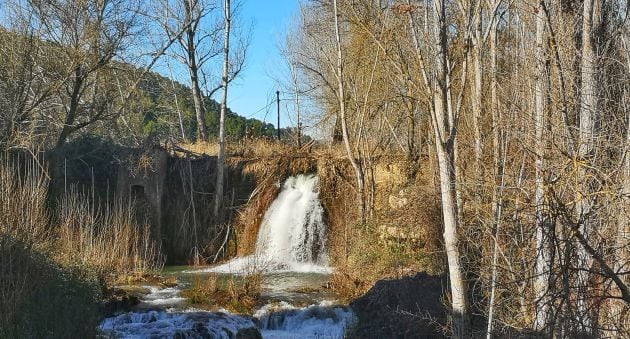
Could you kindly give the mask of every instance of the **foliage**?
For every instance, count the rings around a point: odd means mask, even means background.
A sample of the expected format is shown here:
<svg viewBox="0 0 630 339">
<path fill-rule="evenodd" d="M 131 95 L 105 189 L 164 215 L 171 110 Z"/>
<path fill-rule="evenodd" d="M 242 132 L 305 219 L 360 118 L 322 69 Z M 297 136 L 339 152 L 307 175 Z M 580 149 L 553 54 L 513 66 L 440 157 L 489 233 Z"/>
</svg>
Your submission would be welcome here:
<svg viewBox="0 0 630 339">
<path fill-rule="evenodd" d="M 345 298 L 353 299 L 365 293 L 377 280 L 392 278 L 398 278 L 418 272 L 425 271 L 435 275 L 443 274 L 444 259 L 440 256 L 433 253 L 431 244 L 419 244 L 413 239 L 406 239 L 402 233 L 398 238 L 389 235 L 381 222 L 386 222 L 392 219 L 385 219 L 376 217 L 366 224 L 359 227 L 354 227 L 352 235 L 349 239 L 346 258 L 339 261 L 338 266 L 331 279 L 331 287 Z M 419 225 L 420 231 L 439 227 L 439 224 Z M 406 231 L 417 232 L 414 228 Z"/>
</svg>

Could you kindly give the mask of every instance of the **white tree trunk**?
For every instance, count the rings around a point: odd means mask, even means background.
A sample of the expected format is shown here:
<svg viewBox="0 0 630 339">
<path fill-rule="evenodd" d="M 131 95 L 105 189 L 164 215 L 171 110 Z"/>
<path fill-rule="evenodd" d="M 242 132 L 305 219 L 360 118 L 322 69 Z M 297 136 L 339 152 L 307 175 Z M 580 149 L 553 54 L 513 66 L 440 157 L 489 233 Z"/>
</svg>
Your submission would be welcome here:
<svg viewBox="0 0 630 339">
<path fill-rule="evenodd" d="M 549 290 L 549 280 L 551 265 L 550 239 L 547 208 L 545 200 L 544 175 L 544 162 L 546 138 L 545 133 L 547 121 L 545 103 L 548 89 L 546 87 L 548 74 L 546 72 L 545 57 L 545 15 L 542 1 L 538 7 L 536 17 L 536 70 L 534 108 L 535 130 L 535 191 L 534 200 L 536 210 L 535 214 L 536 232 L 536 251 L 537 255 L 535 269 L 536 277 L 534 283 L 534 290 L 536 306 L 534 323 L 533 328 L 538 331 L 547 331 L 547 326 L 550 319 L 551 301 L 548 294 Z"/>
<path fill-rule="evenodd" d="M 460 256 L 458 230 L 458 208 L 456 200 L 457 193 L 454 158 L 454 148 L 457 129 L 454 125 L 456 121 L 453 110 L 449 110 L 447 100 L 451 96 L 447 93 L 450 89 L 447 85 L 447 43 L 445 7 L 444 1 L 438 0 L 434 2 L 434 12 L 436 20 L 434 32 L 434 40 L 437 53 L 435 81 L 433 91 L 433 105 L 434 111 L 432 117 L 438 162 L 440 187 L 444 229 L 443 234 L 448 263 L 453 317 L 453 335 L 457 338 L 467 338 L 468 304 L 467 288 Z"/>
<path fill-rule="evenodd" d="M 579 124 L 578 167 L 577 175 L 578 189 L 576 200 L 575 212 L 580 223 L 579 231 L 588 242 L 592 219 L 591 215 L 592 203 L 592 182 L 589 178 L 589 168 L 591 164 L 595 143 L 595 127 L 597 111 L 597 54 L 594 34 L 597 29 L 600 5 L 598 0 L 585 0 L 583 5 L 582 34 L 581 81 Z M 588 282 L 590 275 L 588 271 L 592 264 L 592 259 L 583 246 L 578 246 L 578 280 L 577 311 L 584 331 L 591 332 L 593 327 L 593 319 L 588 303 Z"/>
<path fill-rule="evenodd" d="M 224 44 L 224 52 L 223 75 L 222 79 L 223 83 L 223 96 L 221 106 L 219 129 L 219 149 L 217 157 L 216 195 L 215 198 L 214 213 L 217 224 L 222 223 L 223 216 L 222 209 L 224 194 L 225 138 L 225 117 L 227 109 L 227 101 L 229 78 L 229 59 L 230 37 L 231 12 L 230 7 L 230 0 L 224 0 L 225 29 Z"/>
<path fill-rule="evenodd" d="M 483 159 L 483 145 L 481 128 L 482 110 L 482 88 L 483 84 L 482 51 L 483 45 L 482 22 L 482 13 L 481 6 L 478 6 L 478 11 L 475 15 L 475 32 L 473 40 L 473 65 L 474 81 L 472 101 L 472 108 L 474 135 L 475 140 L 474 143 L 475 167 L 476 174 L 474 194 L 479 203 L 481 203 L 483 172 L 482 157 Z"/>
</svg>

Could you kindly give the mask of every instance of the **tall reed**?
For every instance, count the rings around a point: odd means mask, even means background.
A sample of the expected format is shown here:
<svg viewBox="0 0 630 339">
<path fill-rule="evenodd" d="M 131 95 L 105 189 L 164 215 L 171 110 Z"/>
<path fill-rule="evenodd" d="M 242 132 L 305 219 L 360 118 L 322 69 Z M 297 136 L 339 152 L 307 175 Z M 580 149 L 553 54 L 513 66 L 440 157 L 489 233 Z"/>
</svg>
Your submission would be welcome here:
<svg viewBox="0 0 630 339">
<path fill-rule="evenodd" d="M 99 275 L 143 274 L 161 268 L 160 249 L 152 238 L 149 225 L 143 224 L 137 224 L 134 220 L 134 210 L 131 203 L 118 200 L 112 208 L 93 208 L 87 198 L 76 192 L 72 191 L 61 198 L 59 221 L 57 228 L 57 260 L 67 265 L 79 265 L 96 270 Z"/>
<path fill-rule="evenodd" d="M 20 166 L 12 164 L 5 158 L 0 164 L 0 232 L 13 238 L 27 243 L 41 245 L 50 244 L 51 236 L 51 231 L 49 227 L 49 219 L 46 209 L 46 198 L 49 182 L 43 172 L 37 169 L 34 162 L 26 162 Z"/>
<path fill-rule="evenodd" d="M 111 206 L 95 206 L 89 198 L 71 188 L 58 202 L 54 220 L 49 217 L 46 200 L 49 183 L 48 177 L 34 161 L 15 165 L 4 159 L 0 165 L 0 234 L 20 241 L 49 256 L 63 266 L 88 269 L 102 277 L 114 276 L 121 274 L 143 274 L 161 267 L 160 249 L 152 238 L 149 226 L 137 224 L 134 219 L 134 210 L 131 203 L 119 200 Z"/>
</svg>

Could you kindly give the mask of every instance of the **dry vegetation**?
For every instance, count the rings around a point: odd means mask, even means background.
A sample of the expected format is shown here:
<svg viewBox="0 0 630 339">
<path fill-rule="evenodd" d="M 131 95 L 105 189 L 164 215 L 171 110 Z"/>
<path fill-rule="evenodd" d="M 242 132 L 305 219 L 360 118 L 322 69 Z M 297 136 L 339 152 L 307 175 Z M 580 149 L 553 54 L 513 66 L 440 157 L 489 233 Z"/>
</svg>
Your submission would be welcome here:
<svg viewBox="0 0 630 339">
<path fill-rule="evenodd" d="M 405 162 L 401 161 L 393 164 L 389 158 L 385 163 L 389 169 L 381 171 L 374 213 L 365 225 L 348 225 L 349 220 L 337 220 L 347 228 L 339 228 L 348 234 L 338 234 L 337 244 L 342 241 L 341 246 L 333 247 L 336 269 L 331 280 L 331 287 L 343 296 L 350 299 L 360 296 L 373 286 L 376 281 L 383 279 L 398 278 L 424 271 L 433 275 L 444 275 L 445 261 L 441 239 L 441 216 L 438 199 L 436 199 L 434 186 L 422 184 L 428 175 L 418 179 L 416 184 L 403 184 L 405 176 L 396 169 L 405 167 Z M 344 204 L 343 200 L 337 195 L 335 202 Z M 355 208 L 356 204 L 351 201 L 345 203 Z M 347 218 L 342 212 L 337 217 Z"/>
<path fill-rule="evenodd" d="M 149 225 L 136 225 L 132 205 L 118 201 L 111 210 L 92 212 L 86 198 L 72 192 L 63 197 L 61 203 L 62 209 L 58 218 L 59 225 L 55 227 L 57 235 L 56 250 L 56 260 L 64 265 L 74 265 L 93 268 L 100 276 L 114 278 L 120 275 L 129 275 L 141 277 L 145 274 L 158 271 L 161 267 L 160 256 L 160 250 L 151 236 Z"/>
<path fill-rule="evenodd" d="M 0 293 L 0 337 L 42 337 L 54 333 L 62 333 L 74 337 L 93 337 L 99 317 L 99 305 L 106 282 L 124 274 L 141 275 L 159 268 L 160 263 L 156 248 L 147 231 L 132 222 L 131 213 L 127 205 L 118 205 L 112 210 L 96 212 L 84 202 L 86 197 L 70 192 L 52 218 L 47 211 L 47 198 L 48 180 L 34 160 L 23 167 L 11 166 L 5 158 L 0 166 Z"/>
<path fill-rule="evenodd" d="M 233 142 L 226 143 L 226 155 L 233 160 L 240 158 L 252 159 L 253 158 L 266 158 L 280 154 L 286 154 L 292 151 L 296 151 L 295 148 L 283 142 L 279 142 L 275 139 L 270 139 L 259 138 L 255 139 L 245 139 Z M 218 152 L 218 146 L 215 142 L 195 141 L 197 142 L 180 143 L 178 145 L 181 149 L 198 154 L 213 156 L 217 156 Z"/>
<path fill-rule="evenodd" d="M 193 305 L 208 308 L 214 308 L 218 307 L 225 308 L 231 312 L 246 314 L 252 314 L 255 308 L 260 306 L 260 301 L 262 282 L 262 274 L 253 272 L 248 274 L 240 276 L 231 276 L 222 281 L 219 275 L 215 274 L 193 277 L 189 288 L 182 292 L 182 295 L 187 298 Z"/>
</svg>

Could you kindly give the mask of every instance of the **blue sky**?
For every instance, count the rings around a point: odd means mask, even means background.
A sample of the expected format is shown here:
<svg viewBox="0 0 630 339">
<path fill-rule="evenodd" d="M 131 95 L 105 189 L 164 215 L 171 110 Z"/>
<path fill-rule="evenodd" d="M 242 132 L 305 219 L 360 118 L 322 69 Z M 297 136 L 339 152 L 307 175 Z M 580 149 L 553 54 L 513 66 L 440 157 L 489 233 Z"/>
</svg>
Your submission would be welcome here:
<svg viewBox="0 0 630 339">
<path fill-rule="evenodd" d="M 244 23 L 253 23 L 252 35 L 246 61 L 246 67 L 240 78 L 231 84 L 228 94 L 228 106 L 235 112 L 242 116 L 253 117 L 270 122 L 276 125 L 276 104 L 269 105 L 269 111 L 264 107 L 270 104 L 269 100 L 275 100 L 275 92 L 279 87 L 273 77 L 278 75 L 278 67 L 284 63 L 278 47 L 278 42 L 284 40 L 286 30 L 298 9 L 297 0 L 242 0 L 242 6 L 240 18 Z M 281 125 L 285 127 L 288 123 L 285 106 L 281 104 Z"/>
</svg>

